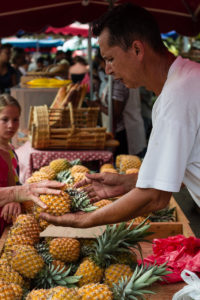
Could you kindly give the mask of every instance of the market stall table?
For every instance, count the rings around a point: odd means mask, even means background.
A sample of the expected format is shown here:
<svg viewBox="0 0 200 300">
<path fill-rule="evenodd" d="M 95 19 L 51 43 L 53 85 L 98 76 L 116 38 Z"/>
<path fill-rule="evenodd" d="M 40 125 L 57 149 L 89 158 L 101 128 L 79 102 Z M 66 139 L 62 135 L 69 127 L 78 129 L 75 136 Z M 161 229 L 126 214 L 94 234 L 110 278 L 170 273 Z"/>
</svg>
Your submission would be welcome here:
<svg viewBox="0 0 200 300">
<path fill-rule="evenodd" d="M 31 176 L 32 172 L 39 169 L 44 166 L 48 165 L 52 160 L 59 158 L 65 158 L 70 161 L 79 158 L 81 161 L 89 163 L 90 162 L 98 161 L 99 166 L 105 163 L 113 163 L 113 154 L 111 151 L 101 150 L 68 150 L 70 151 L 62 150 L 58 151 L 54 150 L 37 150 L 31 147 L 30 141 L 28 141 L 17 149 L 16 152 L 18 156 L 20 169 L 20 182 L 23 183 Z"/>
<path fill-rule="evenodd" d="M 58 89 L 59 88 L 39 88 L 19 87 L 14 87 L 12 88 L 11 89 L 11 96 L 12 96 L 17 99 L 21 107 L 20 127 L 19 131 L 23 131 L 27 129 L 28 123 L 30 106 L 37 106 L 46 104 L 47 106 L 51 105 L 57 93 Z"/>
</svg>

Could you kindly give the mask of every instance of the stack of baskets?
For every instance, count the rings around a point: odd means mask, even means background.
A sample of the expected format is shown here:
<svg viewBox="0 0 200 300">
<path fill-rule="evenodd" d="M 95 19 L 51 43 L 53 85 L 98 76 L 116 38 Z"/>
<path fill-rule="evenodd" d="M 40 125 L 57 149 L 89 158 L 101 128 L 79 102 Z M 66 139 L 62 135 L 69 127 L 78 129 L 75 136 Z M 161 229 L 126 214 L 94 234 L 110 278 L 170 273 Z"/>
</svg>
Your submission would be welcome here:
<svg viewBox="0 0 200 300">
<path fill-rule="evenodd" d="M 47 105 L 31 107 L 29 119 L 29 134 L 31 138 L 32 147 L 38 149 L 72 149 L 76 150 L 104 149 L 106 140 L 106 128 L 96 127 L 98 118 L 99 108 L 73 108 L 70 102 L 69 107 L 62 109 L 58 109 L 48 108 Z"/>
</svg>

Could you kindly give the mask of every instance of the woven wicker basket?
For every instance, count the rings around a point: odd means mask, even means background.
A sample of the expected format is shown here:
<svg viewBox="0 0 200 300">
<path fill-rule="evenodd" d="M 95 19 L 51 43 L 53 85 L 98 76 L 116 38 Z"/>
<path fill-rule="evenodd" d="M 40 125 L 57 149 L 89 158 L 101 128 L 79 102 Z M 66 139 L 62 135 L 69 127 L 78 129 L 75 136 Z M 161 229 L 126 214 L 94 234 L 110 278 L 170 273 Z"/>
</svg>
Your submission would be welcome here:
<svg viewBox="0 0 200 300">
<path fill-rule="evenodd" d="M 78 149 L 82 150 L 99 149 L 104 149 L 105 145 L 106 137 L 106 128 L 98 128 L 94 126 L 97 122 L 98 113 L 98 109 L 94 108 L 84 109 L 83 108 L 77 109 L 73 109 L 71 104 L 69 108 L 64 110 L 53 109 L 49 109 L 46 105 L 43 106 L 38 106 L 30 108 L 29 123 L 29 130 L 31 138 L 32 143 L 32 147 L 38 149 L 72 149 L 76 150 Z"/>
</svg>

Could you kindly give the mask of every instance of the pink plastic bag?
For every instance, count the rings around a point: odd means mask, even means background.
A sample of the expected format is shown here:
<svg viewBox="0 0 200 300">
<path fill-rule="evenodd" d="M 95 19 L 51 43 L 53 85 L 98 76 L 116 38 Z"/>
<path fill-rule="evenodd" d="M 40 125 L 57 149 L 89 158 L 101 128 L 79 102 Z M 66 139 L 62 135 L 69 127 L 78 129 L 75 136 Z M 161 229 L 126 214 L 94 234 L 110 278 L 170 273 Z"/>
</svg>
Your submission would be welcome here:
<svg viewBox="0 0 200 300">
<path fill-rule="evenodd" d="M 144 259 L 144 263 L 151 264 L 155 263 L 159 265 L 167 261 L 168 270 L 172 270 L 172 273 L 166 276 L 167 283 L 177 282 L 182 281 L 181 272 L 185 269 L 196 273 L 200 273 L 200 239 L 193 237 L 186 238 L 182 235 L 175 236 L 169 237 L 165 239 L 153 239 L 153 254 Z"/>
</svg>

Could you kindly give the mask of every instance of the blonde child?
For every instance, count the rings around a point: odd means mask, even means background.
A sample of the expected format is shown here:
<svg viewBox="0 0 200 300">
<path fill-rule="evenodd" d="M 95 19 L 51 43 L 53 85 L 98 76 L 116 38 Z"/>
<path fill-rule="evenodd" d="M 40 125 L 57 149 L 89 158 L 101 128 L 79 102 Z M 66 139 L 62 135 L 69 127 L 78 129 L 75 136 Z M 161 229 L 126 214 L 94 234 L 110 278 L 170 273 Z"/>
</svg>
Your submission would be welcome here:
<svg viewBox="0 0 200 300">
<path fill-rule="evenodd" d="M 19 172 L 17 156 L 16 155 L 13 147 L 10 142 L 12 138 L 18 130 L 19 126 L 19 121 L 21 110 L 20 106 L 16 99 L 11 96 L 7 94 L 2 94 L 0 97 L 0 187 L 6 187 L 15 185 L 19 184 L 19 180 L 18 173 Z M 0 235 L 1 235 L 7 223 L 11 222 L 13 218 L 17 217 L 21 212 L 21 208 L 20 203 L 12 202 L 7 204 L 0 208 Z"/>
</svg>

